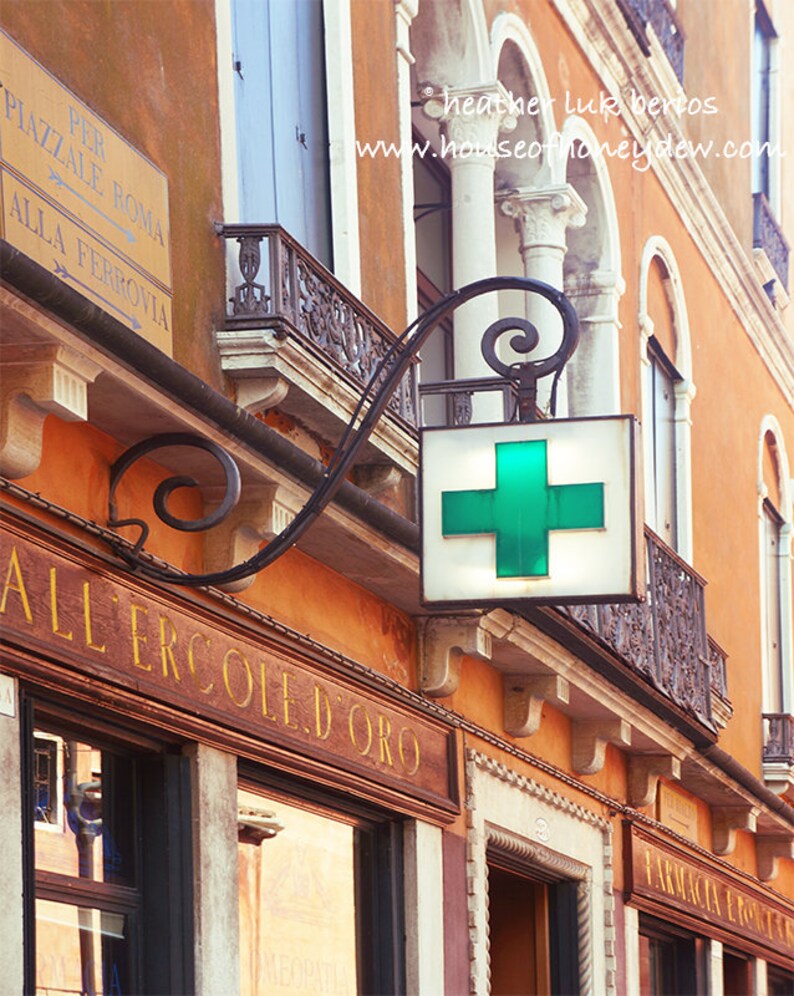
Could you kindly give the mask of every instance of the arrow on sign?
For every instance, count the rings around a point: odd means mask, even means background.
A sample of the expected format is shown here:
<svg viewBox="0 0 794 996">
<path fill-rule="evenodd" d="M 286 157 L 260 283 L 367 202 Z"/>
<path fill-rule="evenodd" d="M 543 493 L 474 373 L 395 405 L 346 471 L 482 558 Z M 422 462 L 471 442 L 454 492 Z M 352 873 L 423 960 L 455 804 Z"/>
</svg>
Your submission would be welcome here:
<svg viewBox="0 0 794 996">
<path fill-rule="evenodd" d="M 496 443 L 496 488 L 488 490 L 442 492 L 442 533 L 445 537 L 490 534 L 496 537 L 496 576 L 506 578 L 547 576 L 549 572 L 549 532 L 559 530 L 577 530 L 604 527 L 604 483 L 548 485 L 547 440 Z"/>
<path fill-rule="evenodd" d="M 56 183 L 58 187 L 67 190 L 116 228 L 123 234 L 128 242 L 133 242 L 137 241 L 133 232 L 119 224 L 67 183 L 60 175 L 57 171 L 50 167 L 50 180 Z"/>
<path fill-rule="evenodd" d="M 70 280 L 75 284 L 82 288 L 95 298 L 100 301 L 118 314 L 128 322 L 133 331 L 138 331 L 142 326 L 135 315 L 131 315 L 124 312 L 109 300 L 103 297 L 87 284 L 81 281 L 73 275 L 61 264 L 56 259 L 55 264 L 55 275 L 66 280 Z"/>
</svg>

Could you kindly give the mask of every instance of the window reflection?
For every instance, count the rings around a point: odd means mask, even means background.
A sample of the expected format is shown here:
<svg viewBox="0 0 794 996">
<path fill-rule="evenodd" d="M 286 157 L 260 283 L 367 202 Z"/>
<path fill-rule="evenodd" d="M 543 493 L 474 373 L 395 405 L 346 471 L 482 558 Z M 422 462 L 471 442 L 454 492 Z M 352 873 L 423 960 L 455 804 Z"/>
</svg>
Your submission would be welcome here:
<svg viewBox="0 0 794 996">
<path fill-rule="evenodd" d="M 243 842 L 238 847 L 240 920 L 241 990 L 243 994 L 333 994 L 357 993 L 354 827 L 319 814 L 246 792 L 239 792 L 238 803 L 242 809 L 257 808 L 272 811 L 284 828 L 276 835 L 257 846 Z"/>
<path fill-rule="evenodd" d="M 134 879 L 133 765 L 129 759 L 81 739 L 39 728 L 34 734 L 32 763 L 36 901 L 36 993 L 48 996 L 65 993 L 93 996 L 131 992 L 128 917 L 138 909 L 139 898 Z"/>
</svg>

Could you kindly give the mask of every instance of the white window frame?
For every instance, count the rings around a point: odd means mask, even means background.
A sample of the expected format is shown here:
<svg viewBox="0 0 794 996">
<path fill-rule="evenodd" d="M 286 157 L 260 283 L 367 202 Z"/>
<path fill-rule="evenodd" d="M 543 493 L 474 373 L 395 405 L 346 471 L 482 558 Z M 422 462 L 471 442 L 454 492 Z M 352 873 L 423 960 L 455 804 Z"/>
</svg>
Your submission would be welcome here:
<svg viewBox="0 0 794 996">
<path fill-rule="evenodd" d="M 691 406 L 696 394 L 696 387 L 693 380 L 691 339 L 686 305 L 680 273 L 672 248 L 662 236 L 651 236 L 643 248 L 640 266 L 639 312 L 641 379 L 641 414 L 643 426 L 650 426 L 652 417 L 652 406 L 647 387 L 650 363 L 649 344 L 654 334 L 654 323 L 648 311 L 648 281 L 651 264 L 658 256 L 669 273 L 671 296 L 672 318 L 676 339 L 676 355 L 668 358 L 681 377 L 674 385 L 675 397 L 675 464 L 676 476 L 675 491 L 677 539 L 676 553 L 689 564 L 693 563 L 693 551 Z M 643 431 L 646 515 L 650 510 L 650 499 L 654 483 L 652 454 L 650 449 L 652 434 Z"/>
<path fill-rule="evenodd" d="M 777 594 L 779 598 L 781 683 L 781 711 L 794 716 L 794 663 L 786 667 L 786 661 L 794 662 L 794 623 L 792 616 L 793 583 L 792 578 L 792 499 L 789 463 L 779 422 L 773 415 L 766 415 L 762 421 L 758 440 L 758 461 L 757 504 L 759 547 L 759 576 L 762 674 L 764 678 L 763 701 L 768 702 L 766 680 L 771 668 L 771 649 L 768 642 L 769 591 L 767 581 L 768 558 L 766 521 L 769 514 L 764 505 L 769 498 L 769 490 L 764 478 L 764 459 L 767 435 L 771 435 L 776 445 L 778 464 L 778 489 L 781 507 L 773 506 L 782 519 L 779 529 Z"/>
</svg>

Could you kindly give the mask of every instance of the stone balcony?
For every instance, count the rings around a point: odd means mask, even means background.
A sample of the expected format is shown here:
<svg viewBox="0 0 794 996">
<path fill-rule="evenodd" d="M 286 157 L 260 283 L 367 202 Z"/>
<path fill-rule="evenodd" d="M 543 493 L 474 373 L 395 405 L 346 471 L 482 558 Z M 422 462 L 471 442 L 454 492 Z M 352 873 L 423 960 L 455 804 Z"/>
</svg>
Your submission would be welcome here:
<svg viewBox="0 0 794 996">
<path fill-rule="evenodd" d="M 573 622 L 606 650 L 685 713 L 713 731 L 724 726 L 732 711 L 727 694 L 726 658 L 719 646 L 707 635 L 704 604 L 705 581 L 653 532 L 646 528 L 647 593 L 644 603 L 607 604 L 561 607 L 555 610 Z"/>
<path fill-rule="evenodd" d="M 789 265 L 790 249 L 766 197 L 763 193 L 754 193 L 753 198 L 753 247 L 756 253 L 763 253 L 768 265 L 770 281 L 764 280 L 765 287 L 773 300 L 778 296 L 781 287 L 787 300 L 789 281 Z M 779 283 L 779 288 L 775 288 L 775 283 Z"/>
<path fill-rule="evenodd" d="M 781 794 L 794 789 L 794 716 L 784 713 L 763 713 L 763 773 L 765 782 L 775 791 Z"/>
<path fill-rule="evenodd" d="M 217 225 L 217 233 L 226 240 L 229 296 L 223 328 L 215 332 L 222 368 L 234 382 L 239 406 L 257 414 L 276 406 L 331 447 L 337 442 L 373 372 L 395 340 L 395 334 L 283 228 L 274 224 Z M 389 463 L 409 472 L 416 472 L 416 368 L 414 364 L 401 383 L 364 456 L 364 463 Z"/>
<path fill-rule="evenodd" d="M 684 35 L 675 11 L 668 0 L 617 0 L 628 25 L 646 56 L 651 54 L 649 27 L 661 46 L 679 82 L 683 83 L 684 69 Z"/>
</svg>

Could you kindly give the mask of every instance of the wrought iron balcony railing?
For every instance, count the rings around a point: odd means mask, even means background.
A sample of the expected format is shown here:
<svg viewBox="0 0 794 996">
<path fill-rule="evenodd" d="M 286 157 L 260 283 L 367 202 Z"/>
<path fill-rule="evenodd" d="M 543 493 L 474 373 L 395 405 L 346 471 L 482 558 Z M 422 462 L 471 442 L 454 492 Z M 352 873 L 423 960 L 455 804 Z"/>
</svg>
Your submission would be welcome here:
<svg viewBox="0 0 794 996">
<path fill-rule="evenodd" d="M 763 759 L 764 763 L 770 763 L 794 766 L 794 716 L 781 713 L 764 713 L 763 717 L 764 727 L 764 736 Z"/>
<path fill-rule="evenodd" d="M 753 195 L 754 216 L 753 229 L 753 246 L 764 251 L 784 289 L 788 292 L 789 262 L 789 246 L 772 211 L 766 196 L 760 192 Z"/>
<path fill-rule="evenodd" d="M 704 580 L 653 533 L 646 529 L 648 580 L 646 603 L 571 606 L 560 610 L 603 644 L 637 674 L 688 714 L 712 729 L 715 725 L 711 697 L 715 695 L 728 702 L 724 654 L 707 638 L 704 608 Z"/>
<path fill-rule="evenodd" d="M 237 259 L 239 270 L 227 311 L 226 330 L 269 329 L 280 339 L 294 338 L 337 374 L 353 384 L 359 392 L 367 385 L 376 366 L 395 339 L 394 333 L 303 247 L 279 225 L 234 224 L 217 226 L 218 234 L 239 244 Z M 412 366 L 390 402 L 390 412 L 413 428 L 416 423 L 416 367 Z"/>
<path fill-rule="evenodd" d="M 683 83 L 684 67 L 684 35 L 679 21 L 673 8 L 667 0 L 618 0 L 618 4 L 629 26 L 646 56 L 650 54 L 647 32 L 648 26 L 652 28 L 670 63 L 679 81 Z"/>
</svg>

